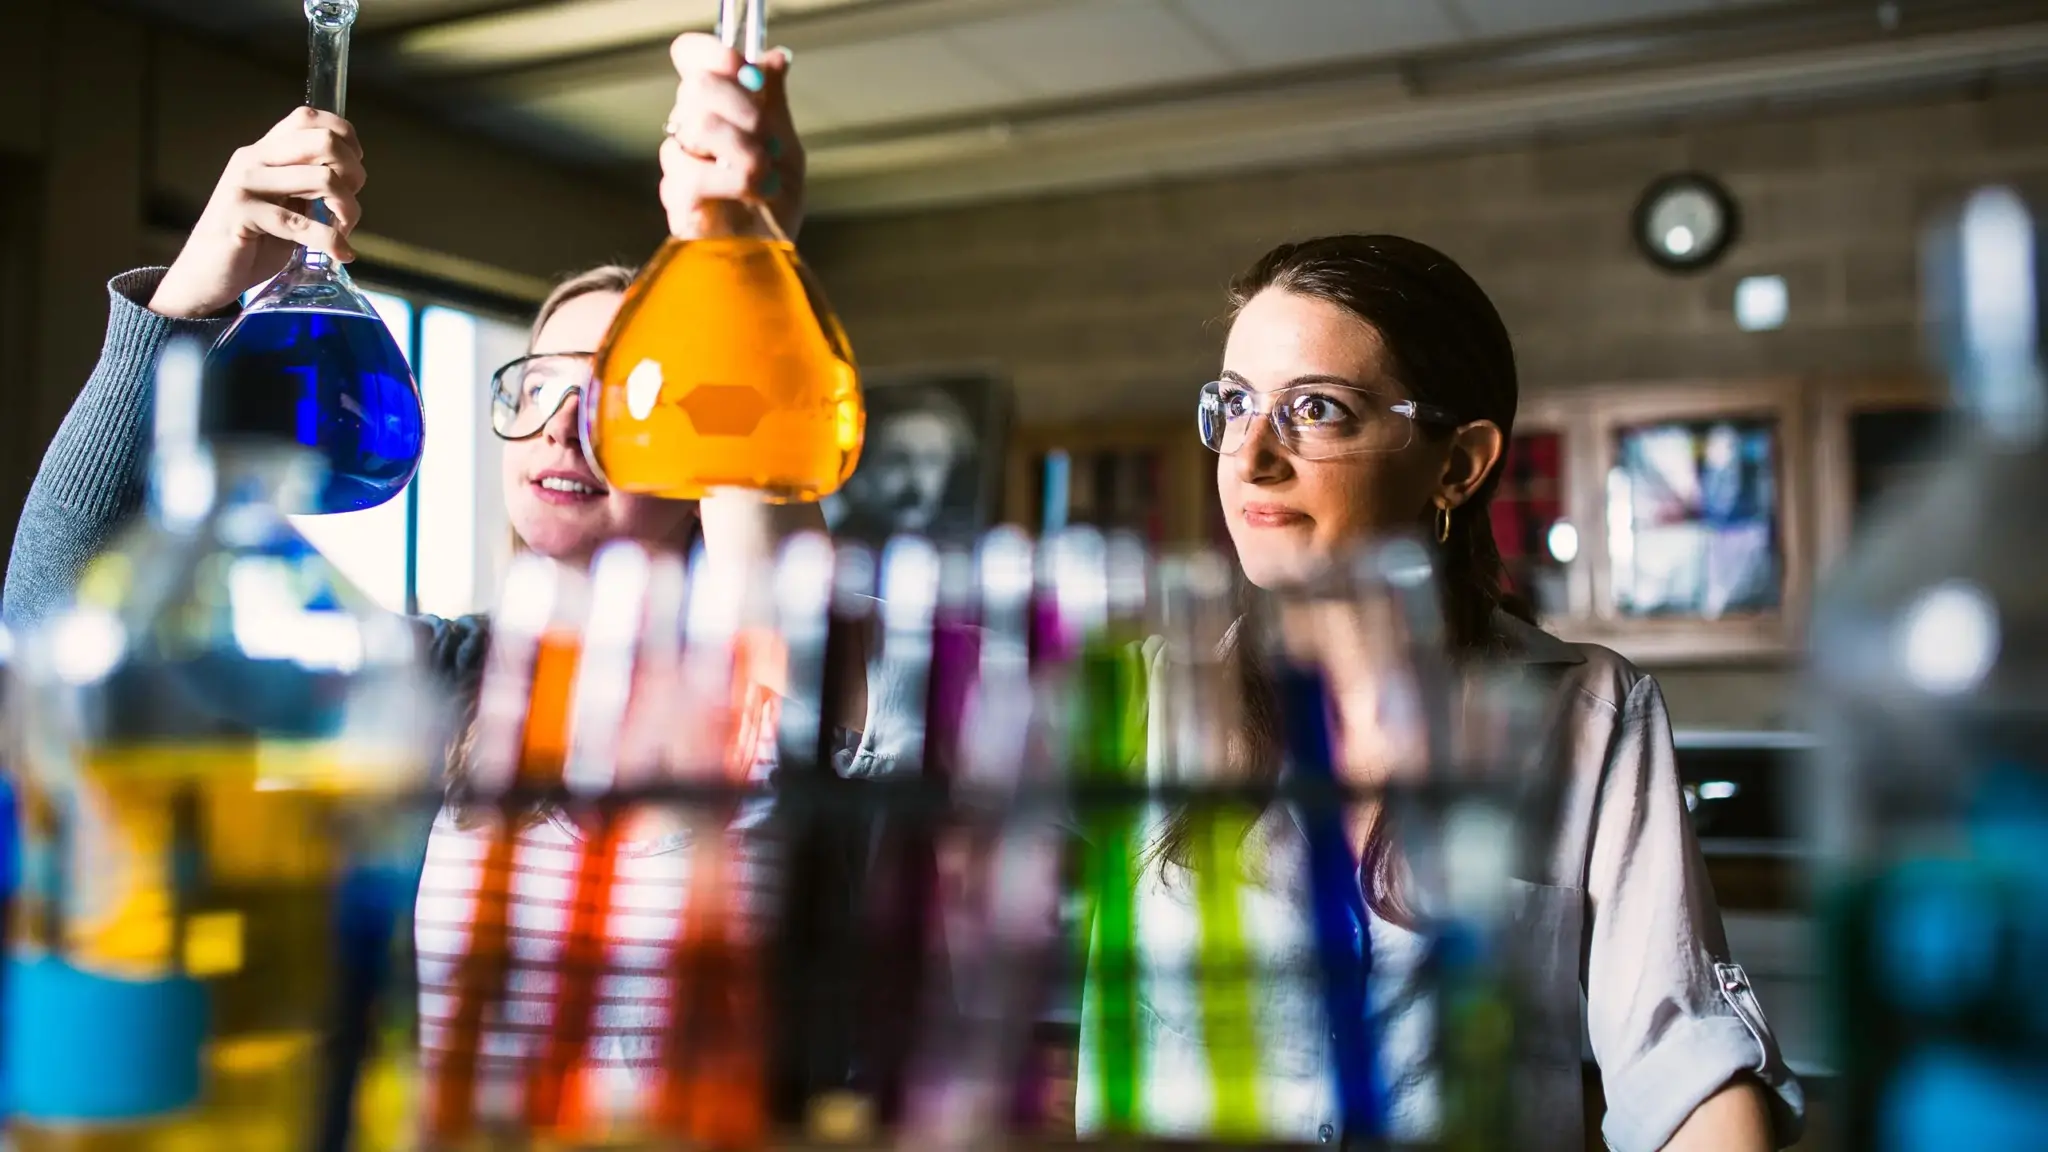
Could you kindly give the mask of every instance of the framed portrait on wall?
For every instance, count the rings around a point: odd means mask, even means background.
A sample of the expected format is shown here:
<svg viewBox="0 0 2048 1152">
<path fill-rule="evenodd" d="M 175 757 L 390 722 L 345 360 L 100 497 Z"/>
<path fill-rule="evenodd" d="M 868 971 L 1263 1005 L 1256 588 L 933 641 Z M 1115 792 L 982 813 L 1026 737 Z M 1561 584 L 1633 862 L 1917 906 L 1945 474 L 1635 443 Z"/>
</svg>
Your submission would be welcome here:
<svg viewBox="0 0 2048 1152">
<path fill-rule="evenodd" d="M 1004 466 L 1012 403 L 1007 379 L 985 370 L 878 373 L 863 380 L 868 419 L 864 448 L 855 472 L 839 493 L 825 499 L 823 509 L 833 536 L 878 547 L 894 534 L 917 533 L 942 541 L 968 542 L 990 527 L 1002 505 Z"/>
</svg>

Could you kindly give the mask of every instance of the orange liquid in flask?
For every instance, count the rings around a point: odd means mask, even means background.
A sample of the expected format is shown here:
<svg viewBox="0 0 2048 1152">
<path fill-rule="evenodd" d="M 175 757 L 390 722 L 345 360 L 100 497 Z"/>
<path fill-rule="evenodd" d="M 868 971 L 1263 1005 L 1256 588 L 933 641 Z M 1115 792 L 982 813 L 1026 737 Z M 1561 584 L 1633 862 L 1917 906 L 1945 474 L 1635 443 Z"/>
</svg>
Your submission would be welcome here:
<svg viewBox="0 0 2048 1152">
<path fill-rule="evenodd" d="M 590 430 L 592 454 L 608 483 L 625 491 L 691 500 L 721 486 L 757 490 L 775 502 L 812 501 L 838 490 L 856 466 L 865 430 L 865 414 L 850 348 L 839 323 L 789 242 L 775 237 L 741 236 L 667 241 L 627 294 L 596 363 L 598 394 Z"/>
</svg>

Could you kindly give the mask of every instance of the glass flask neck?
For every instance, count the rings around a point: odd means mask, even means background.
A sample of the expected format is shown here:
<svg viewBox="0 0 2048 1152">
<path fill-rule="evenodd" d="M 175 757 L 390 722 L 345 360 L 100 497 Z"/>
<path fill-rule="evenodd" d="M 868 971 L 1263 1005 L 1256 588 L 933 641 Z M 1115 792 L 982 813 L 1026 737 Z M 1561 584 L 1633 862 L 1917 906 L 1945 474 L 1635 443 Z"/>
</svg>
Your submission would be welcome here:
<svg viewBox="0 0 2048 1152">
<path fill-rule="evenodd" d="M 695 228 L 693 234 L 679 238 L 689 240 L 752 239 L 786 244 L 792 242 L 765 206 L 755 202 L 740 200 L 715 200 L 700 202 L 695 209 Z"/>
<path fill-rule="evenodd" d="M 348 61 L 351 30 L 359 9 L 356 0 L 307 0 L 305 5 L 309 34 L 309 67 L 306 97 L 307 104 L 318 110 L 345 116 Z"/>
<path fill-rule="evenodd" d="M 318 310 L 376 317 L 375 310 L 361 294 L 344 266 L 325 254 L 300 247 L 283 270 L 260 289 L 245 311 L 280 309 Z"/>
<path fill-rule="evenodd" d="M 308 23 L 309 51 L 306 104 L 317 110 L 345 117 L 350 36 L 358 10 L 358 0 L 305 0 L 304 8 Z M 334 266 L 332 258 L 323 253 L 310 252 L 302 248 L 298 258 L 315 267 Z M 310 205 L 310 215 L 322 224 L 332 223 L 331 215 L 323 202 L 316 200 Z"/>
</svg>

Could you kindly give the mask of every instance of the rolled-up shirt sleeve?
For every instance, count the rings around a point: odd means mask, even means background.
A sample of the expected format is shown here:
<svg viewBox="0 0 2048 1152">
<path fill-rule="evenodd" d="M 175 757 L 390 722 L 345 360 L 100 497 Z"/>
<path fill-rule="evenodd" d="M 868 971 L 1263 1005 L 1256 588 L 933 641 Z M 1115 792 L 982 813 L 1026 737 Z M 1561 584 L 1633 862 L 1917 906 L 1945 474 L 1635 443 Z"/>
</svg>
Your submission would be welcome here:
<svg viewBox="0 0 2048 1152">
<path fill-rule="evenodd" d="M 1602 780 L 1587 862 L 1587 885 L 1591 917 L 1585 966 L 1588 1035 L 1602 1076 L 1607 1108 L 1601 1132 L 1614 1152 L 1655 1152 L 1666 1144 L 1695 1108 L 1741 1074 L 1753 1075 L 1769 1095 L 1775 1134 L 1781 1147 L 1796 1139 L 1803 1119 L 1803 1092 L 1783 1060 L 1744 972 L 1731 959 L 1704 862 L 1687 820 L 1665 702 L 1654 680 L 1644 676 L 1631 687 L 1617 722 Z"/>
</svg>

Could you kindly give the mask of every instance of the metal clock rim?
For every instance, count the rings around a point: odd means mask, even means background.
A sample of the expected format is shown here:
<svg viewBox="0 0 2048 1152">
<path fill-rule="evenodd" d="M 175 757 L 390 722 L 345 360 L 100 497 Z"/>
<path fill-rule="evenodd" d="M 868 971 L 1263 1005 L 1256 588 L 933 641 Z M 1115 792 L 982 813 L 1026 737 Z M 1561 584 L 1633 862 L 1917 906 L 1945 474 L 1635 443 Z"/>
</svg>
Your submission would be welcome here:
<svg viewBox="0 0 2048 1152">
<path fill-rule="evenodd" d="M 1652 181 L 1639 196 L 1631 213 L 1631 231 L 1633 244 L 1651 263 L 1666 271 L 1684 274 L 1700 272 L 1717 263 L 1736 242 L 1741 232 L 1741 214 L 1737 203 L 1724 184 L 1708 173 L 1696 169 L 1666 173 Z M 1722 214 L 1724 227 L 1714 243 L 1687 256 L 1675 257 L 1657 245 L 1647 233 L 1650 213 L 1665 196 L 1682 189 L 1696 190 L 1707 196 Z"/>
</svg>

